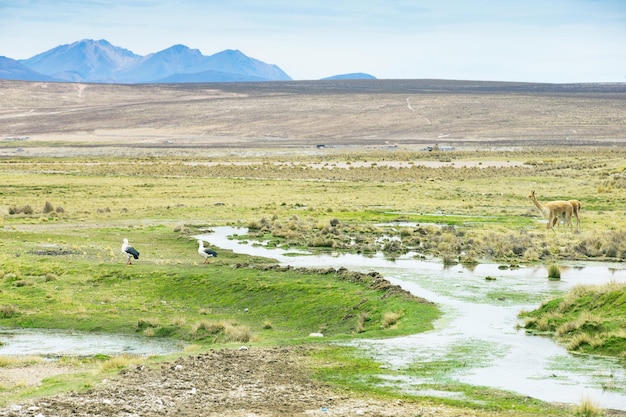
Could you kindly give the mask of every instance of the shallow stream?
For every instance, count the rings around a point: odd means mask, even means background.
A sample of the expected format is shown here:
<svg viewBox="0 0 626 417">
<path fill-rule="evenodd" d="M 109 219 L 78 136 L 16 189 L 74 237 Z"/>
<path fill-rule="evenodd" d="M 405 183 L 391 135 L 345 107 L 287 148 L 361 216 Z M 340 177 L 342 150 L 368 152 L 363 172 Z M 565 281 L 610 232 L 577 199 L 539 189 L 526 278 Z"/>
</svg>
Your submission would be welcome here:
<svg viewBox="0 0 626 417">
<path fill-rule="evenodd" d="M 20 329 L 0 327 L 0 355 L 30 355 L 53 356 L 90 356 L 98 354 L 107 355 L 129 354 L 136 355 L 162 355 L 180 351 L 181 347 L 176 341 L 160 338 L 147 338 L 143 336 L 102 334 L 72 331 L 66 331 L 55 329 Z"/>
<path fill-rule="evenodd" d="M 437 375 L 438 381 L 431 381 L 424 377 L 411 377 L 388 381 L 389 385 L 417 394 L 451 396 L 449 392 L 421 392 L 417 390 L 418 384 L 448 380 L 475 385 L 504 389 L 546 401 L 579 404 L 582 398 L 589 398 L 603 408 L 626 410 L 626 369 L 617 360 L 570 354 L 548 337 L 532 336 L 517 328 L 520 311 L 534 309 L 545 299 L 565 292 L 578 284 L 600 284 L 612 282 L 626 282 L 626 264 L 574 263 L 561 267 L 561 280 L 549 280 L 547 269 L 541 266 L 502 269 L 498 264 L 482 264 L 470 269 L 462 266 L 444 267 L 440 261 L 417 260 L 411 254 L 390 260 L 381 255 L 367 256 L 348 254 L 324 255 L 310 255 L 244 243 L 228 238 L 234 234 L 246 234 L 246 230 L 219 226 L 213 233 L 197 236 L 214 246 L 243 253 L 271 258 L 294 267 L 342 267 L 361 272 L 378 271 L 392 283 L 400 286 L 416 295 L 437 303 L 444 313 L 433 331 L 415 335 L 381 340 L 358 340 L 350 343 L 369 352 L 374 358 L 390 367 L 401 369 L 413 364 L 454 359 L 461 355 L 467 358 L 462 366 L 452 366 L 446 375 Z"/>
</svg>

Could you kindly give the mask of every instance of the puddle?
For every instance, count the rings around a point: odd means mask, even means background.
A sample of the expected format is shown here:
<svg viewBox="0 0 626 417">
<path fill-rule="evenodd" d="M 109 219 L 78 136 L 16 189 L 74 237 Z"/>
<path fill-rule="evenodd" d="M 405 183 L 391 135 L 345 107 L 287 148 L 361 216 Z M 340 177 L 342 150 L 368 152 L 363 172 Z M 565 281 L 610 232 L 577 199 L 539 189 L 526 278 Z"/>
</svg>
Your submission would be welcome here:
<svg viewBox="0 0 626 417">
<path fill-rule="evenodd" d="M 181 347 L 177 342 L 165 339 L 147 338 L 142 336 L 124 335 L 98 334 L 70 331 L 41 329 L 26 329 L 0 328 L 0 342 L 4 343 L 0 347 L 0 355 L 26 355 L 59 356 L 67 355 L 72 356 L 90 356 L 98 354 L 113 355 L 124 354 L 145 355 L 162 355 L 181 351 Z"/>
<path fill-rule="evenodd" d="M 459 265 L 445 268 L 440 262 L 414 259 L 410 254 L 391 260 L 380 254 L 369 256 L 350 254 L 331 254 L 290 256 L 294 251 L 264 247 L 234 240 L 228 236 L 246 234 L 247 230 L 228 227 L 216 227 L 213 233 L 196 236 L 215 246 L 236 252 L 272 258 L 283 264 L 299 267 L 342 267 L 361 272 L 379 271 L 392 283 L 400 286 L 414 294 L 438 303 L 444 314 L 436 323 L 433 331 L 410 336 L 381 340 L 357 340 L 349 343 L 367 351 L 373 358 L 395 369 L 418 368 L 432 362 L 453 360 L 465 349 L 471 357 L 465 367 L 451 367 L 452 371 L 439 377 L 459 382 L 508 390 L 549 402 L 579 404 L 582 398 L 588 397 L 604 408 L 626 410 L 626 370 L 616 360 L 576 355 L 572 355 L 549 338 L 529 335 L 517 328 L 519 312 L 536 308 L 542 300 L 563 293 L 579 284 L 602 284 L 610 282 L 626 282 L 626 264 L 573 263 L 561 265 L 561 280 L 549 280 L 547 267 L 539 266 L 502 269 L 496 264 L 482 264 L 469 268 Z M 419 384 L 426 382 L 420 378 L 407 378 L 402 389 L 408 392 L 420 392 Z"/>
</svg>

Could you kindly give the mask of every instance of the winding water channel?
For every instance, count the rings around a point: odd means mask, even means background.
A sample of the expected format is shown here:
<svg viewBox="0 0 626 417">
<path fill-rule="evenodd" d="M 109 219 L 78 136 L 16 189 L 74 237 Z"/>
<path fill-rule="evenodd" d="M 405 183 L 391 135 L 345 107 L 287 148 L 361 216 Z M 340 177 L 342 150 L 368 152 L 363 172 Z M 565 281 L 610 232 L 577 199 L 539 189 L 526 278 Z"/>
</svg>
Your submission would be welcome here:
<svg viewBox="0 0 626 417">
<path fill-rule="evenodd" d="M 453 381 L 508 390 L 546 401 L 579 404 L 582 398 L 589 398 L 604 408 L 626 410 L 626 369 L 615 360 L 571 354 L 547 337 L 532 336 L 517 328 L 520 311 L 535 309 L 545 298 L 562 293 L 579 284 L 600 284 L 612 282 L 626 282 L 626 265 L 620 264 L 577 263 L 561 267 L 561 281 L 547 280 L 547 270 L 543 266 L 502 269 L 496 264 L 482 264 L 470 269 L 461 266 L 445 267 L 440 262 L 415 259 L 411 254 L 391 260 L 379 255 L 371 257 L 351 254 L 329 255 L 303 255 L 293 256 L 294 252 L 267 248 L 231 239 L 228 236 L 246 234 L 246 230 L 219 226 L 213 233 L 196 236 L 215 246 L 236 252 L 272 258 L 283 264 L 295 267 L 342 267 L 361 272 L 378 271 L 392 283 L 400 286 L 416 295 L 437 303 L 444 313 L 434 330 L 421 334 L 382 340 L 358 340 L 350 343 L 367 351 L 375 358 L 393 368 L 402 368 L 414 363 L 444 360 L 457 351 L 467 352 L 468 346 L 475 352 L 462 369 L 454 369 L 445 377 Z M 419 395 L 415 387 L 429 380 L 414 378 L 404 378 L 400 380 L 390 380 L 388 384 Z M 423 395 L 452 395 L 447 393 L 422 392 Z"/>
<path fill-rule="evenodd" d="M 276 259 L 279 263 L 296 267 L 343 267 L 360 272 L 378 271 L 393 283 L 416 295 L 437 303 L 444 312 L 432 331 L 414 335 L 381 340 L 357 340 L 349 343 L 365 350 L 374 358 L 390 367 L 399 369 L 415 364 L 454 359 L 455 354 L 467 359 L 463 367 L 454 367 L 443 376 L 436 376 L 437 380 L 429 380 L 424 377 L 407 377 L 387 381 L 388 385 L 419 395 L 455 396 L 449 392 L 419 391 L 419 384 L 450 381 L 503 389 L 550 402 L 578 404 L 582 398 L 589 398 L 604 408 L 626 410 L 626 370 L 617 360 L 570 354 L 548 337 L 532 336 L 517 328 L 519 312 L 536 308 L 542 300 L 562 293 L 579 284 L 600 284 L 612 282 L 626 282 L 626 264 L 577 263 L 561 267 L 561 281 L 547 280 L 547 269 L 541 266 L 502 269 L 496 264 L 482 264 L 470 269 L 462 266 L 444 267 L 441 262 L 420 260 L 410 254 L 394 259 L 385 258 L 382 254 L 367 256 L 353 254 L 317 255 L 265 247 L 232 239 L 232 235 L 246 234 L 248 230 L 229 227 L 216 227 L 214 232 L 197 236 L 214 246 L 236 252 Z M 133 336 L 88 334 L 76 332 L 0 328 L 0 354 L 83 355 L 131 353 L 145 355 L 157 355 L 179 351 L 181 347 L 173 341 Z"/>
</svg>

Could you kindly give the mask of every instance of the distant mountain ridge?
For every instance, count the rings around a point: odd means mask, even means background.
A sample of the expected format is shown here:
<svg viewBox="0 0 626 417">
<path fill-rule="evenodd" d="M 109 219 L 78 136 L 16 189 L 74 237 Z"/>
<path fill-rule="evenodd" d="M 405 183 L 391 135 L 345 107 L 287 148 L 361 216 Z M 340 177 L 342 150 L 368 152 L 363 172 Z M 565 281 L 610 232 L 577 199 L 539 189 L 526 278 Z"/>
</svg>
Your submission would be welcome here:
<svg viewBox="0 0 626 417">
<path fill-rule="evenodd" d="M 255 81 L 288 81 L 292 79 L 279 67 L 247 56 L 238 50 L 226 50 L 206 57 L 197 49 L 191 49 L 184 45 L 175 45 L 162 51 L 142 56 L 103 40 L 84 39 L 73 43 L 59 46 L 25 60 L 15 60 L 4 57 L 0 60 L 0 79 L 43 81 L 108 83 L 198 82 Z"/>
<path fill-rule="evenodd" d="M 347 74 L 341 74 L 329 77 L 323 78 L 321 79 L 324 80 L 360 80 L 375 79 L 377 78 L 369 74 L 363 73 L 349 73 Z"/>
</svg>

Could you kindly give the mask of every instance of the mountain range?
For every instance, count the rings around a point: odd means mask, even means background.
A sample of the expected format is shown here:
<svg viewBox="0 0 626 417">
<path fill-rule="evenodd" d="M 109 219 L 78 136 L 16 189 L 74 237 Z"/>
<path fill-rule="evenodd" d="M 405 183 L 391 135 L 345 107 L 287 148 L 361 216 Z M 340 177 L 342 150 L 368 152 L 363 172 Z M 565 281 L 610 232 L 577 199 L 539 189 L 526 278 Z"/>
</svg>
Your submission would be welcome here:
<svg viewBox="0 0 626 417">
<path fill-rule="evenodd" d="M 120 47 L 111 44 L 105 40 L 84 39 L 70 44 L 61 45 L 27 59 L 17 60 L 0 56 L 0 79 L 35 81 L 82 82 L 99 83 L 164 83 L 221 82 L 282 81 L 288 81 L 292 79 L 279 67 L 247 56 L 238 50 L 225 50 L 206 57 L 197 49 L 192 49 L 184 45 L 175 45 L 161 51 L 142 56 Z M 359 73 L 332 76 L 325 79 L 375 79 L 371 75 Z"/>
</svg>

